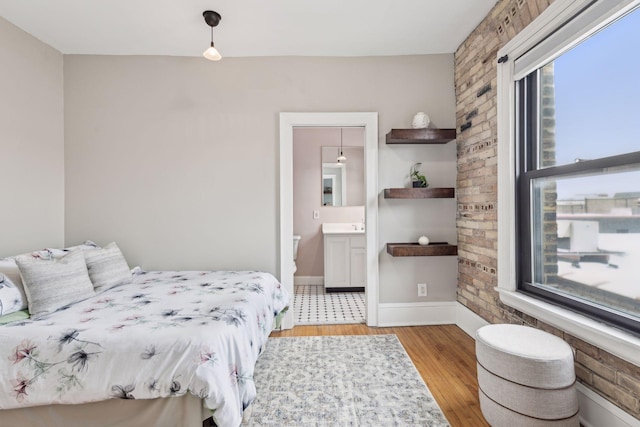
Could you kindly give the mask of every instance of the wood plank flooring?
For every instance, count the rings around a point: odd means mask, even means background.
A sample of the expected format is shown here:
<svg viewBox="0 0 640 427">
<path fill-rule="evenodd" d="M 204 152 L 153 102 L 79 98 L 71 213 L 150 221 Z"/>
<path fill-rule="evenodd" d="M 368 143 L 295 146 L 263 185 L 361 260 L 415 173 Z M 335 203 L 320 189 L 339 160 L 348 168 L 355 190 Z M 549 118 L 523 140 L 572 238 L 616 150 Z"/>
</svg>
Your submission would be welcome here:
<svg viewBox="0 0 640 427">
<path fill-rule="evenodd" d="M 472 338 L 455 325 L 381 328 L 370 328 L 363 324 L 353 324 L 349 325 L 297 326 L 290 330 L 272 332 L 271 337 L 338 335 L 360 335 L 393 334 L 397 335 L 430 390 L 449 421 L 452 427 L 472 426 L 477 427 L 489 426 L 482 416 L 478 399 L 475 353 L 475 344 Z"/>
</svg>

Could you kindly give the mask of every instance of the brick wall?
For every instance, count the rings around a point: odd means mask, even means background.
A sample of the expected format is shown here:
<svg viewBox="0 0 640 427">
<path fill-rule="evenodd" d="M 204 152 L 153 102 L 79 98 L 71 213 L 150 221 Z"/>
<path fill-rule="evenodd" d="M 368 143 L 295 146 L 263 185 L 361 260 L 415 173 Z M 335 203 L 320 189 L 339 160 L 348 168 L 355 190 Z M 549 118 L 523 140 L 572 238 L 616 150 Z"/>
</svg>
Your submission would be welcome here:
<svg viewBox="0 0 640 427">
<path fill-rule="evenodd" d="M 557 285 L 558 280 L 557 237 L 557 185 L 553 180 L 544 184 L 541 194 L 540 206 L 536 207 L 542 210 L 543 232 L 543 238 L 541 244 L 543 251 L 543 276 L 542 283 L 546 284 Z M 555 94 L 554 63 L 545 65 L 542 69 L 540 78 L 541 90 L 541 100 L 542 106 L 540 114 L 541 126 L 540 142 L 541 146 L 541 162 L 543 167 L 556 166 L 556 137 Z"/>
<path fill-rule="evenodd" d="M 459 265 L 458 301 L 491 323 L 512 323 L 525 324 L 545 330 L 565 339 L 576 350 L 576 374 L 581 382 L 635 417 L 640 419 L 640 368 L 534 318 L 500 303 L 498 294 L 494 289 L 497 284 L 497 145 L 496 89 L 497 73 L 496 52 L 541 13 L 554 0 L 499 0 L 495 7 L 458 49 L 455 55 L 455 80 L 457 105 L 456 116 L 458 131 L 457 139 L 458 173 L 457 182 L 458 216 L 457 220 Z"/>
</svg>

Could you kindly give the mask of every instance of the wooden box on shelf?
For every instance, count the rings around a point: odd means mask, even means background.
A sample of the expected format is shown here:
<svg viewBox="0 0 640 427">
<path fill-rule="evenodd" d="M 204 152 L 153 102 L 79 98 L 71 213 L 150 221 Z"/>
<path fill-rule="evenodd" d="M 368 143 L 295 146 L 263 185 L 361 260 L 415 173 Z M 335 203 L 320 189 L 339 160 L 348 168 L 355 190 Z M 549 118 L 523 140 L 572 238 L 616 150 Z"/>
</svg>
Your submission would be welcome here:
<svg viewBox="0 0 640 427">
<path fill-rule="evenodd" d="M 446 242 L 432 242 L 427 245 L 420 245 L 417 243 L 387 243 L 387 251 L 390 255 L 395 257 L 408 256 L 448 256 L 457 255 L 457 245 L 452 245 Z"/>
</svg>

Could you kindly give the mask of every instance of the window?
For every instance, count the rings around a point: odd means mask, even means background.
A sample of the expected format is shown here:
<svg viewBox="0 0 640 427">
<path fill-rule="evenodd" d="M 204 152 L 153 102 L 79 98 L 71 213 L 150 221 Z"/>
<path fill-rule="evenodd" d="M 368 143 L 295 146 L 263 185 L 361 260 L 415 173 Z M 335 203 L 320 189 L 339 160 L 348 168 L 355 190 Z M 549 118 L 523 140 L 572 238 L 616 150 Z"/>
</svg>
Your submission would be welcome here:
<svg viewBox="0 0 640 427">
<path fill-rule="evenodd" d="M 620 2 L 600 1 L 570 17 L 553 32 L 514 61 L 513 83 L 515 158 L 515 228 L 516 278 L 518 291 L 620 328 L 640 336 L 640 129 L 637 125 L 640 102 L 640 6 L 602 15 Z"/>
<path fill-rule="evenodd" d="M 616 268 L 584 258 L 574 267 L 575 258 L 560 262 L 558 256 L 563 249 L 571 250 L 570 230 L 561 215 L 577 214 L 598 209 L 607 204 L 608 216 L 618 213 L 622 221 L 610 224 L 615 232 L 600 233 L 600 222 L 597 234 L 608 234 L 616 241 L 637 233 L 625 220 L 635 200 L 633 191 L 626 191 L 627 186 L 637 181 L 637 151 L 626 148 L 621 139 L 624 132 L 630 139 L 630 146 L 640 147 L 632 126 L 636 120 L 633 113 L 639 102 L 637 73 L 626 81 L 614 73 L 619 70 L 633 70 L 633 55 L 638 51 L 637 36 L 625 38 L 622 48 L 611 62 L 595 61 L 596 66 L 570 69 L 562 84 L 562 62 L 580 49 L 594 43 L 609 30 L 619 31 L 625 19 L 637 19 L 640 0 L 555 0 L 543 13 L 498 51 L 499 64 L 497 68 L 498 234 L 497 290 L 502 303 L 607 351 L 635 365 L 640 365 L 640 337 L 637 331 L 637 305 L 627 312 L 625 305 L 610 304 L 606 297 L 617 299 L 616 292 L 597 293 L 603 300 L 593 301 L 578 292 L 559 290 L 555 285 L 553 276 L 559 276 L 560 267 L 580 273 L 588 267 L 605 268 L 607 272 L 622 271 L 632 272 L 626 279 L 638 286 L 632 275 L 640 276 L 640 263 L 628 262 L 627 266 L 610 256 L 609 263 L 619 262 Z M 542 115 L 552 112 L 544 109 L 544 78 L 553 66 L 553 105 L 556 153 L 547 152 L 549 135 L 542 131 Z M 609 70 L 604 78 L 586 83 L 579 79 L 584 68 Z M 573 121 L 583 126 L 573 126 L 584 133 L 562 133 L 567 119 L 573 111 L 582 111 Z M 574 200 L 564 192 L 582 188 L 595 195 Z M 614 101 L 626 106 L 620 114 L 612 114 Z M 561 101 L 581 97 L 578 103 L 567 108 Z M 607 197 L 600 197 L 599 190 L 593 190 L 595 184 L 605 186 Z M 605 95 L 618 97 L 600 104 L 595 100 Z M 587 235 L 594 230 L 578 230 L 583 223 L 575 226 L 577 235 Z M 573 289 L 598 289 L 583 283 Z M 580 89 L 567 92 L 572 83 Z M 627 94 L 626 98 L 613 88 L 617 87 Z M 589 308 L 598 308 L 600 312 L 590 312 Z"/>
</svg>

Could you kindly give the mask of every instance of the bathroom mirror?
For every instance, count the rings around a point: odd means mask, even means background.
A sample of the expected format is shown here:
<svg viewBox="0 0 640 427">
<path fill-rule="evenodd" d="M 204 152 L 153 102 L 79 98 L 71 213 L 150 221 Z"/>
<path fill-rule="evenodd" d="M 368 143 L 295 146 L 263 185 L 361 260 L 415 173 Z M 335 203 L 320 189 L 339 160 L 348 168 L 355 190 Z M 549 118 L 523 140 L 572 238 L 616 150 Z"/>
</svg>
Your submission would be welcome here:
<svg viewBox="0 0 640 427">
<path fill-rule="evenodd" d="M 344 162 L 336 162 L 341 150 L 340 146 L 322 146 L 321 201 L 323 206 L 334 206 L 338 207 L 347 206 L 360 206 L 364 205 L 364 151 L 363 147 L 342 147 L 342 153 L 346 159 Z"/>
</svg>

